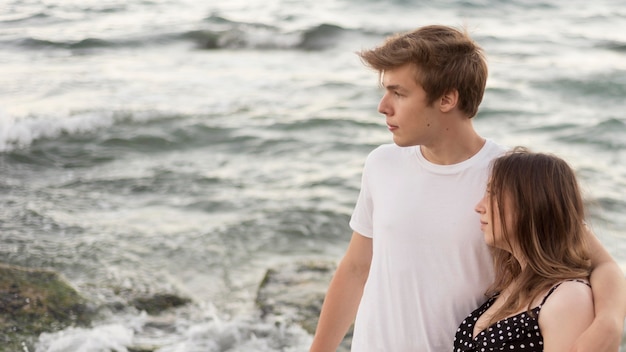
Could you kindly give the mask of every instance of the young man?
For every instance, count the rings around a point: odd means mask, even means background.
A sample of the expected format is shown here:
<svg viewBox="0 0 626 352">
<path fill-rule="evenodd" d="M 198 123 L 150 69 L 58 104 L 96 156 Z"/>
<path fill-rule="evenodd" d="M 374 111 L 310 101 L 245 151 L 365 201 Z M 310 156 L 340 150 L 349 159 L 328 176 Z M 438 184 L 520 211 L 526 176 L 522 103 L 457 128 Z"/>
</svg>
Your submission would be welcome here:
<svg viewBox="0 0 626 352">
<path fill-rule="evenodd" d="M 463 32 L 444 26 L 427 26 L 412 32 L 392 37 L 381 47 L 361 53 L 362 59 L 371 67 L 379 71 L 384 92 L 379 108 L 393 137 L 394 144 L 380 146 L 369 155 L 364 166 L 361 191 L 350 224 L 354 231 L 349 246 L 330 284 L 310 352 L 334 352 L 351 324 L 355 322 L 352 350 L 358 352 L 452 351 L 454 335 L 460 321 L 485 300 L 484 293 L 493 278 L 492 259 L 481 233 L 479 218 L 472 210 L 485 191 L 490 161 L 504 153 L 505 148 L 479 136 L 473 127 L 471 118 L 476 115 L 486 85 L 487 68 L 481 49 Z M 589 234 L 594 268 L 591 280 L 595 302 L 596 319 L 577 344 L 579 351 L 616 351 L 619 345 L 626 308 L 626 283 L 620 269 L 593 235 Z"/>
</svg>

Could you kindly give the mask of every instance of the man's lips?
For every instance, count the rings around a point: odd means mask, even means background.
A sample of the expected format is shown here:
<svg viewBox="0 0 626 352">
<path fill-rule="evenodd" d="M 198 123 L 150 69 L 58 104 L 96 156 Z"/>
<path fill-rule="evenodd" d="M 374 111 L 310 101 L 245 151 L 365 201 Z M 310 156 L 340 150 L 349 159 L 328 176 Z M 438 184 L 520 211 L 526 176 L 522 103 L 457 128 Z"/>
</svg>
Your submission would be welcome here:
<svg viewBox="0 0 626 352">
<path fill-rule="evenodd" d="M 394 124 L 387 123 L 387 126 L 390 131 L 392 131 L 398 129 L 398 126 L 396 125 L 392 125 Z"/>
</svg>

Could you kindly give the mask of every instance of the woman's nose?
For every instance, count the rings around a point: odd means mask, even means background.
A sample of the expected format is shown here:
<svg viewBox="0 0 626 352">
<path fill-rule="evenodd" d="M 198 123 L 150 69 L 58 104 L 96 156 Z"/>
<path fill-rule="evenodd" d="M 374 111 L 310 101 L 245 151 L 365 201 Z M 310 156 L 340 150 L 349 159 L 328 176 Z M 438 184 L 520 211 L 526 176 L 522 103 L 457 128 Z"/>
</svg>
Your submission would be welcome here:
<svg viewBox="0 0 626 352">
<path fill-rule="evenodd" d="M 485 207 L 486 196 L 484 196 L 476 205 L 474 210 L 478 213 L 484 213 L 486 208 Z"/>
</svg>

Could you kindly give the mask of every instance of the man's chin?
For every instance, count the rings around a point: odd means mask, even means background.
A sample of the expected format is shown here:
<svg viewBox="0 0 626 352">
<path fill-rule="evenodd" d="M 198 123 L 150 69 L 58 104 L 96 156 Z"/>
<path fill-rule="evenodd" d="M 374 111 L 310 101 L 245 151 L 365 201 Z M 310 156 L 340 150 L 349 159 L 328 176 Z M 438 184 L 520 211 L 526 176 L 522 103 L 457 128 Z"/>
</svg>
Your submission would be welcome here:
<svg viewBox="0 0 626 352">
<path fill-rule="evenodd" d="M 419 145 L 416 143 L 405 141 L 400 140 L 396 138 L 393 139 L 393 140 L 396 145 L 400 147 L 409 147 Z"/>
</svg>

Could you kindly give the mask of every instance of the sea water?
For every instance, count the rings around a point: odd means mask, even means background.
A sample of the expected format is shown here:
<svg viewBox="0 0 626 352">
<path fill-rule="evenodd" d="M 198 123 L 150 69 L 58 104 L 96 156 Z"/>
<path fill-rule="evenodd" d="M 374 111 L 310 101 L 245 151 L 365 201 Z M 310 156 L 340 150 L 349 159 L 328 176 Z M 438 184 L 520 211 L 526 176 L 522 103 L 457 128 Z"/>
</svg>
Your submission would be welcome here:
<svg viewBox="0 0 626 352">
<path fill-rule="evenodd" d="M 87 328 L 70 328 L 38 337 L 36 351 L 126 351 L 129 346 L 144 345 L 161 346 L 158 351 L 306 351 L 312 337 L 297 325 L 261 321 L 253 305 L 256 289 L 267 269 L 301 259 L 339 260 L 352 233 L 347 224 L 358 193 L 362 165 L 367 154 L 378 145 L 392 140 L 376 107 L 381 94 L 376 73 L 365 68 L 354 52 L 378 45 L 387 35 L 433 23 L 465 27 L 486 51 L 490 72 L 486 95 L 474 125 L 481 134 L 508 146 L 525 145 L 535 150 L 555 153 L 567 159 L 578 172 L 590 210 L 590 224 L 610 252 L 626 271 L 626 4 L 622 1 L 468 1 L 244 0 L 203 1 L 181 0 L 46 0 L 4 0 L 0 5 L 0 261 L 12 264 L 55 269 L 90 300 L 104 306 L 123 302 L 123 293 L 182 292 L 195 302 L 158 318 L 130 309 L 114 310 Z"/>
</svg>

